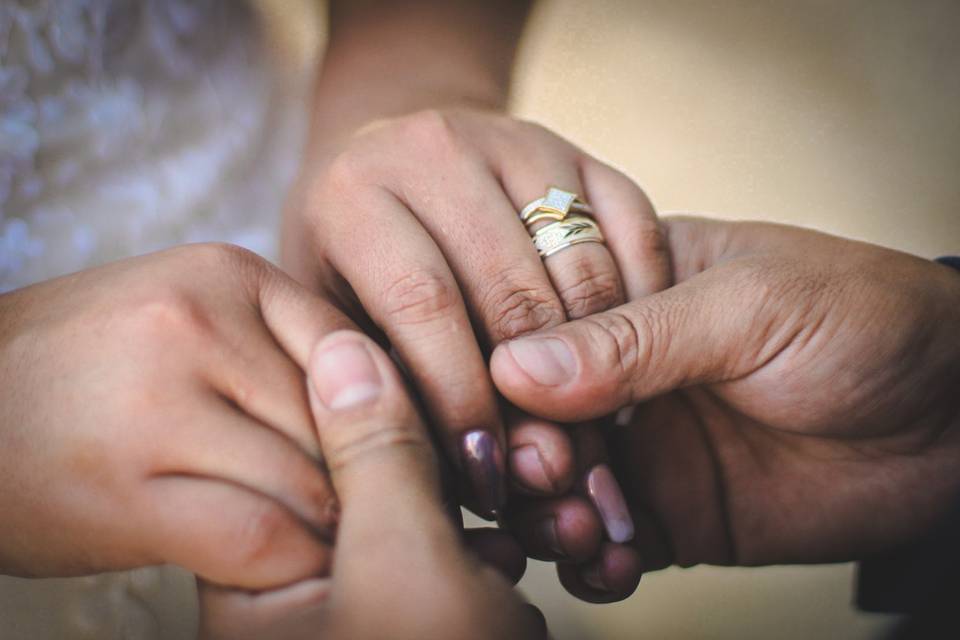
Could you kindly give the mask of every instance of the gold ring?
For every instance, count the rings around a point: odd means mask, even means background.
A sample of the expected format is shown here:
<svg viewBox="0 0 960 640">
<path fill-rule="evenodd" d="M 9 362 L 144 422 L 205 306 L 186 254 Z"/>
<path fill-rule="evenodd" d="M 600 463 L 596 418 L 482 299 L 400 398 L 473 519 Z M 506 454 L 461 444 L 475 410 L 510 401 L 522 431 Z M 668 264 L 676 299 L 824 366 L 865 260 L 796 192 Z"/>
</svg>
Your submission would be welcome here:
<svg viewBox="0 0 960 640">
<path fill-rule="evenodd" d="M 520 219 L 528 226 L 539 220 L 546 219 L 563 220 L 570 213 L 592 214 L 592 210 L 588 204 L 579 198 L 577 194 L 551 187 L 544 197 L 535 199 L 523 207 L 520 213 Z"/>
<path fill-rule="evenodd" d="M 595 220 L 587 216 L 574 214 L 548 225 L 533 234 L 532 241 L 540 257 L 545 258 L 573 245 L 588 242 L 605 243 L 603 236 Z"/>
</svg>

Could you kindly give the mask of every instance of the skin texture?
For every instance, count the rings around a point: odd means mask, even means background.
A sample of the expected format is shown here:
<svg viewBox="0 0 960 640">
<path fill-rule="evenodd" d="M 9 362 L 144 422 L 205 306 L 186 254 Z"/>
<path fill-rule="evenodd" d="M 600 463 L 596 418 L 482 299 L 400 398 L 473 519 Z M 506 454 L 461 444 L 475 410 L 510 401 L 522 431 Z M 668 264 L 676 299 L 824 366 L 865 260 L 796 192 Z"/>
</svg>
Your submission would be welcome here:
<svg viewBox="0 0 960 640">
<path fill-rule="evenodd" d="M 934 526 L 954 504 L 960 489 L 960 342 L 960 276 L 944 266 L 887 249 L 796 228 L 760 223 L 730 223 L 691 218 L 665 219 L 673 258 L 676 287 L 536 336 L 559 341 L 571 350 L 572 370 L 563 383 L 542 386 L 517 365 L 512 342 L 497 348 L 490 365 L 498 389 L 518 407 L 557 420 L 581 420 L 638 402 L 632 424 L 610 434 L 619 476 L 638 526 L 636 543 L 645 571 L 675 564 L 751 565 L 851 560 L 900 544 Z M 592 600 L 599 596 L 569 567 L 561 567 L 561 580 L 575 594 Z"/>
<path fill-rule="evenodd" d="M 325 580 L 311 580 L 277 591 L 252 594 L 201 584 L 201 636 L 208 640 L 254 638 L 383 638 L 386 629 L 392 639 L 444 638 L 546 638 L 546 629 L 540 612 L 521 601 L 506 579 L 467 551 L 444 509 L 436 454 L 430 438 L 404 388 L 404 383 L 388 356 L 368 337 L 349 331 L 329 335 L 314 349 L 310 370 L 311 405 L 333 483 L 343 502 L 332 576 Z M 362 377 L 367 393 L 339 395 L 339 391 Z M 326 367 L 324 361 L 333 358 L 338 367 Z M 379 388 L 370 394 L 371 382 Z"/>
<path fill-rule="evenodd" d="M 329 534 L 335 522 L 335 495 L 320 466 L 320 451 L 308 405 L 303 371 L 311 346 L 326 332 L 352 326 L 340 313 L 254 254 L 226 245 L 191 245 L 74 274 L 0 296 L 0 485 L 0 571 L 32 577 L 74 575 L 169 562 L 179 564 L 211 580 L 254 588 L 283 585 L 325 571 L 329 562 Z"/>
</svg>

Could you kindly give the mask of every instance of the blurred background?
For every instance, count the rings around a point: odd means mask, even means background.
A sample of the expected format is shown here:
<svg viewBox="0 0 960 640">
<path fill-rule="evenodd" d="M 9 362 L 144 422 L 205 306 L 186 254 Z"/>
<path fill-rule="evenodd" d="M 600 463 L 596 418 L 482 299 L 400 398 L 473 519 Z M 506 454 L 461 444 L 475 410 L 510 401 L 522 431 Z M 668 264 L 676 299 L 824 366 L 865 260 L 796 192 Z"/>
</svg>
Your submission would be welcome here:
<svg viewBox="0 0 960 640">
<path fill-rule="evenodd" d="M 513 105 L 516 115 L 544 124 L 638 180 L 661 211 L 697 211 L 720 217 L 765 219 L 807 226 L 894 247 L 928 257 L 960 251 L 960 2 L 951 0 L 541 0 L 532 19 L 520 54 Z M 633 598 L 621 604 L 598 606 L 579 603 L 560 589 L 550 565 L 533 562 L 521 586 L 531 601 L 543 608 L 556 639 L 608 640 L 624 638 L 881 638 L 894 621 L 891 617 L 856 613 L 852 607 L 853 565 L 753 569 L 697 568 L 646 575 Z M 252 0 L 288 73 L 290 95 L 305 94 L 308 74 L 324 44 L 323 10 L 314 0 Z M 65 581 L 11 582 L 0 593 L 0 620 L 29 620 L 13 630 L 0 629 L 0 638 L 61 637 L 43 632 L 65 590 Z M 195 618 L 190 576 L 172 572 L 141 585 L 168 637 L 187 637 Z M 71 581 L 69 589 L 82 593 L 88 582 Z M 126 581 L 135 586 L 145 573 L 132 572 Z"/>
</svg>

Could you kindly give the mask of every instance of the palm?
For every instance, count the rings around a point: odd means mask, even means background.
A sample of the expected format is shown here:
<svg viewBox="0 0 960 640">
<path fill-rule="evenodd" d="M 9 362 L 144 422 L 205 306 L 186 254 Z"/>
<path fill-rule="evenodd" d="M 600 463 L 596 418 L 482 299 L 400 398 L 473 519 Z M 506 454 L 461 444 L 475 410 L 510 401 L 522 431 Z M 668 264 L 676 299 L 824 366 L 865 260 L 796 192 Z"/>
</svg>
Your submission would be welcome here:
<svg viewBox="0 0 960 640">
<path fill-rule="evenodd" d="M 919 359 L 937 358 L 935 329 L 920 331 L 917 319 L 926 314 L 917 296 L 910 296 L 911 308 L 889 309 L 896 297 L 857 290 L 814 299 L 804 316 L 795 316 L 796 331 L 783 321 L 776 324 L 789 338 L 760 366 L 726 383 L 686 388 L 654 399 L 639 407 L 632 426 L 620 431 L 612 450 L 620 451 L 619 472 L 636 509 L 648 513 L 670 549 L 663 562 L 735 564 L 830 561 L 855 557 L 895 543 L 925 527 L 947 507 L 952 489 L 947 471 L 960 450 L 960 428 L 947 426 L 956 409 L 949 377 L 916 373 L 937 370 L 918 366 Z M 865 315 L 857 327 L 850 327 L 845 305 L 862 303 L 850 296 L 870 295 L 877 312 Z M 941 416 L 930 411 L 929 406 L 947 407 Z M 743 352 L 762 353 L 754 344 Z M 806 334 L 802 327 L 817 327 Z"/>
</svg>

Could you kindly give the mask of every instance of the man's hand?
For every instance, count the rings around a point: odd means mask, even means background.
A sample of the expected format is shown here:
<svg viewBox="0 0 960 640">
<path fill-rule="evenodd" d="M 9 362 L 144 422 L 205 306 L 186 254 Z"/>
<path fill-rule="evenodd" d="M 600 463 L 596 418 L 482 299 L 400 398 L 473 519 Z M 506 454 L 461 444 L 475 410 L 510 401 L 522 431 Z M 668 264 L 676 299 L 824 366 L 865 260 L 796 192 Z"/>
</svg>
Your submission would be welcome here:
<svg viewBox="0 0 960 640">
<path fill-rule="evenodd" d="M 790 227 L 677 218 L 666 221 L 678 284 L 665 291 L 600 314 L 499 346 L 491 361 L 492 375 L 500 391 L 520 408 L 557 420 L 582 420 L 641 402 L 631 426 L 616 431 L 611 449 L 618 452 L 618 475 L 625 487 L 638 528 L 637 543 L 646 568 L 703 563 L 747 565 L 853 559 L 904 541 L 935 523 L 954 504 L 960 484 L 960 276 L 944 266 L 890 250 Z M 560 576 L 572 592 L 595 599 L 602 593 L 563 567 Z"/>
<path fill-rule="evenodd" d="M 508 582 L 497 572 L 468 553 L 443 507 L 437 462 L 431 440 L 404 389 L 403 382 L 387 355 L 370 339 L 355 332 L 339 332 L 323 339 L 310 358 L 310 398 L 326 462 L 342 506 L 331 579 L 312 579 L 276 592 L 250 594 L 201 584 L 202 636 L 206 638 L 351 638 L 359 640 L 388 637 L 400 640 L 440 637 L 456 639 L 505 638 L 546 638 L 543 617 L 531 606 L 523 604 Z"/>
</svg>

